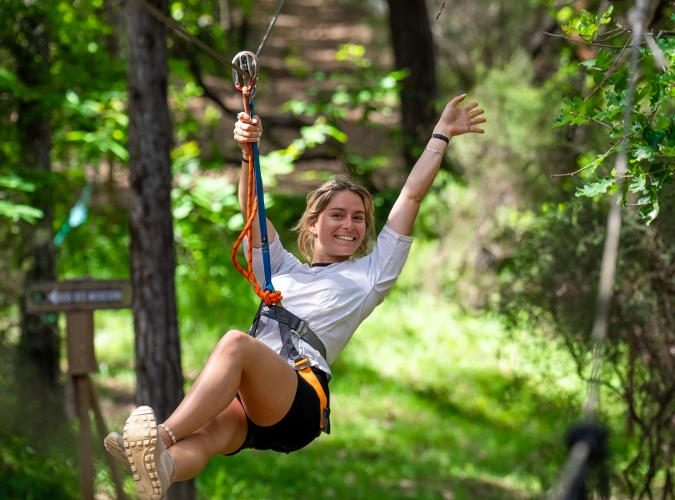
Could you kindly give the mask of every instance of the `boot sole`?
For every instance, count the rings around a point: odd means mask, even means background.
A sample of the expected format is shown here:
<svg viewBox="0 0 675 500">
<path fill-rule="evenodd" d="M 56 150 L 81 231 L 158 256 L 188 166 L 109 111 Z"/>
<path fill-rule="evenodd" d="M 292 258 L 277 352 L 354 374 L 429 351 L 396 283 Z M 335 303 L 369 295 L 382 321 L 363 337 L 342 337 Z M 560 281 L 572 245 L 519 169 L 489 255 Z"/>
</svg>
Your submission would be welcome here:
<svg viewBox="0 0 675 500">
<path fill-rule="evenodd" d="M 104 446 L 107 451 L 112 457 L 116 461 L 128 472 L 131 472 L 130 466 L 123 445 L 121 448 L 116 438 L 112 434 L 108 434 L 104 440 Z"/>
<path fill-rule="evenodd" d="M 159 460 L 159 450 L 157 446 L 158 436 L 156 419 L 151 407 L 142 406 L 135 409 L 125 423 L 123 436 L 126 458 L 130 466 L 131 472 L 135 481 L 137 491 L 140 498 L 150 500 L 160 500 L 164 496 L 157 468 Z"/>
</svg>

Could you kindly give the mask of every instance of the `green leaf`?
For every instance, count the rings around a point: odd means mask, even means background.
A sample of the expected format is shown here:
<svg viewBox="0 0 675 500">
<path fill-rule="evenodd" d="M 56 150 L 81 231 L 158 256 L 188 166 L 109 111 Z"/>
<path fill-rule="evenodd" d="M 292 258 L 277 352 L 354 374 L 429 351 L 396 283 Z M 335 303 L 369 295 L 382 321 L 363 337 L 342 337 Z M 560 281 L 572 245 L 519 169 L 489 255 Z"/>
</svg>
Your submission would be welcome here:
<svg viewBox="0 0 675 500">
<path fill-rule="evenodd" d="M 649 195 L 642 198 L 641 197 L 637 204 L 641 206 L 639 211 L 640 215 L 646 224 L 648 225 L 655 220 L 658 215 L 660 210 L 660 206 L 658 198 L 656 198 L 654 194 L 650 193 Z"/>
<path fill-rule="evenodd" d="M 34 184 L 23 179 L 15 175 L 9 176 L 0 176 L 0 187 L 2 187 L 18 191 L 29 192 L 34 192 L 36 188 Z"/>
<path fill-rule="evenodd" d="M 650 147 L 646 144 L 640 144 L 636 149 L 633 154 L 633 159 L 632 157 L 631 162 L 649 161 L 654 158 L 655 151 Z"/>
<path fill-rule="evenodd" d="M 614 179 L 610 178 L 605 178 L 585 185 L 577 189 L 576 196 L 579 197 L 593 197 L 597 196 L 601 194 L 606 194 L 610 188 L 615 185 Z"/>
<path fill-rule="evenodd" d="M 613 12 L 614 7 L 611 3 L 605 12 L 600 16 L 599 23 L 602 24 L 607 24 L 611 22 L 611 15 Z"/>
<path fill-rule="evenodd" d="M 42 218 L 43 212 L 36 208 L 27 205 L 17 204 L 4 200 L 0 200 L 0 216 L 8 218 L 14 221 L 23 220 L 32 223 Z"/>
<path fill-rule="evenodd" d="M 578 64 L 588 69 L 592 69 L 596 67 L 597 59 L 595 58 L 591 59 L 589 59 Z"/>
<path fill-rule="evenodd" d="M 566 124 L 581 125 L 588 123 L 590 119 L 587 115 L 587 103 L 580 97 L 571 97 L 573 98 L 563 99 L 561 106 L 560 113 L 555 123 L 558 127 Z"/>
<path fill-rule="evenodd" d="M 646 188 L 646 182 L 647 182 L 645 174 L 640 174 L 632 179 L 629 185 L 629 191 L 635 193 L 643 192 Z"/>
<path fill-rule="evenodd" d="M 585 164 L 580 167 L 586 177 L 587 176 L 593 174 L 596 169 L 600 166 L 611 153 L 613 151 L 613 147 L 602 153 L 597 155 L 591 160 Z M 583 160 L 587 161 L 588 156 L 583 156 Z"/>
<path fill-rule="evenodd" d="M 596 16 L 585 10 L 581 10 L 578 15 L 562 25 L 562 29 L 569 35 L 578 35 L 587 41 L 593 41 L 598 33 L 600 26 L 611 22 L 611 15 L 613 11 L 613 7 L 611 4 L 606 11 L 600 16 Z"/>
<path fill-rule="evenodd" d="M 596 68 L 604 70 L 608 69 L 614 60 L 615 54 L 606 49 L 600 49 L 596 57 Z"/>
</svg>

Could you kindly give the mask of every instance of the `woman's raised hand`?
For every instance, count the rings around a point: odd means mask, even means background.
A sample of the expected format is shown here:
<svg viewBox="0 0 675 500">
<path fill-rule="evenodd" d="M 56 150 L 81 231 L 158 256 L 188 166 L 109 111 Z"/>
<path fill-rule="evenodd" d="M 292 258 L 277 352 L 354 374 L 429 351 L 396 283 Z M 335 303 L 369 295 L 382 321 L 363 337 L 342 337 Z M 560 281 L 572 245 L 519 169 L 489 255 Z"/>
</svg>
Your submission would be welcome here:
<svg viewBox="0 0 675 500">
<path fill-rule="evenodd" d="M 454 98 L 446 105 L 437 125 L 434 129 L 434 133 L 440 133 L 450 137 L 470 133 L 484 133 L 484 129 L 478 125 L 485 123 L 484 110 L 478 107 L 478 102 L 471 102 L 464 106 L 459 106 L 465 98 L 467 94 L 463 94 Z"/>
<path fill-rule="evenodd" d="M 233 134 L 234 140 L 238 143 L 244 154 L 248 154 L 248 143 L 259 142 L 262 136 L 263 130 L 262 123 L 258 114 L 251 118 L 248 114 L 242 112 L 237 115 L 237 120 L 234 127 Z"/>
</svg>

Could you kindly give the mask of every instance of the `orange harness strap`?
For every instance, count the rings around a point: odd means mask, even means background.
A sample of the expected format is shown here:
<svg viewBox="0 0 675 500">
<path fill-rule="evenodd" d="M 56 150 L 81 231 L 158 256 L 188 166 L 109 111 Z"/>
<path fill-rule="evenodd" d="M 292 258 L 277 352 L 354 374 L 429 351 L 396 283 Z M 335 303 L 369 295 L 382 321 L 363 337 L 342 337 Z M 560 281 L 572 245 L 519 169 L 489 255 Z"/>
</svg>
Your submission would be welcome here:
<svg viewBox="0 0 675 500">
<path fill-rule="evenodd" d="M 299 358 L 294 365 L 295 368 L 303 379 L 312 386 L 320 401 L 320 429 L 324 432 L 329 432 L 329 412 L 327 396 L 318 378 L 309 364 L 307 358 Z"/>
</svg>

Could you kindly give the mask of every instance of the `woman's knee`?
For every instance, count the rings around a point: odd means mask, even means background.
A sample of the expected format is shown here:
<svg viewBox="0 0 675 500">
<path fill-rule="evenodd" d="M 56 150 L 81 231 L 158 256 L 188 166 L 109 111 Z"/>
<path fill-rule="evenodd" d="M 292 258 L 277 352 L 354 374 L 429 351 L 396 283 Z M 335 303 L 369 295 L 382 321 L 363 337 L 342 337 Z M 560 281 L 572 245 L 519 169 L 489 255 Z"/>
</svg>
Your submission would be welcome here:
<svg viewBox="0 0 675 500">
<path fill-rule="evenodd" d="M 214 350 L 214 354 L 220 358 L 226 358 L 235 357 L 239 359 L 246 351 L 254 339 L 244 332 L 237 330 L 229 330 L 219 341 Z"/>
</svg>

